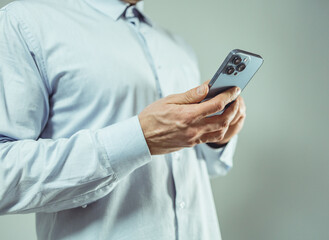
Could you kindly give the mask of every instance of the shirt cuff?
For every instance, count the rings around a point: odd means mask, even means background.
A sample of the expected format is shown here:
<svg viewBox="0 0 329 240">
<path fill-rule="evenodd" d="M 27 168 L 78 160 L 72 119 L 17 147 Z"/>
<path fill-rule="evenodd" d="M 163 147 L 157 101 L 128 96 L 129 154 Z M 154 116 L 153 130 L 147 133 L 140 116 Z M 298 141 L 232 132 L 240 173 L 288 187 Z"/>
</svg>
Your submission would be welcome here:
<svg viewBox="0 0 329 240">
<path fill-rule="evenodd" d="M 105 149 L 111 166 L 119 181 L 120 180 L 131 173 L 138 168 L 142 166 L 151 161 L 151 155 L 145 139 L 143 133 L 138 117 L 139 116 L 134 116 L 134 117 L 118 123 L 109 126 L 104 128 L 97 131 L 96 137 L 100 143 Z"/>
<path fill-rule="evenodd" d="M 226 175 L 229 170 L 233 167 L 233 158 L 235 150 L 237 144 L 238 136 L 236 135 L 231 139 L 225 147 L 221 148 L 213 148 L 209 146 L 206 144 L 201 144 L 201 148 L 207 163 L 209 174 L 212 176 L 222 175 Z"/>
</svg>

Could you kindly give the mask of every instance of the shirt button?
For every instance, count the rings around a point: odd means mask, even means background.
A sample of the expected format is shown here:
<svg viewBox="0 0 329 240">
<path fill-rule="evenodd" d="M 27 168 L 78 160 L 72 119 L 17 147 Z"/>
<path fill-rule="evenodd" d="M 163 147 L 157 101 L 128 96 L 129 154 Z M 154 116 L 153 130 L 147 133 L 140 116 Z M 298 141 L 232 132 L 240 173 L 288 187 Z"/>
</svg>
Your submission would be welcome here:
<svg viewBox="0 0 329 240">
<path fill-rule="evenodd" d="M 185 204 L 186 205 L 184 201 L 183 201 L 179 203 L 179 206 L 181 209 L 185 208 Z"/>
<path fill-rule="evenodd" d="M 83 205 L 82 208 L 86 208 L 87 207 L 87 203 L 86 205 Z"/>
</svg>

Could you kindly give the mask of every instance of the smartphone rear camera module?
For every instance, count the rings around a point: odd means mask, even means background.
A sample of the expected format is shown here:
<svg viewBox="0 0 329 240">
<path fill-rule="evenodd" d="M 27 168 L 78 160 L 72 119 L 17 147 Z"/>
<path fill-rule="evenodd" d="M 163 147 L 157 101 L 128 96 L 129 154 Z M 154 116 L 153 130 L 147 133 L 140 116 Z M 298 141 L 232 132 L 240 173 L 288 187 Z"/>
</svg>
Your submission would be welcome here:
<svg viewBox="0 0 329 240">
<path fill-rule="evenodd" d="M 230 66 L 228 66 L 225 71 L 227 73 L 225 74 L 232 75 L 230 74 L 234 73 L 235 70 L 234 67 Z"/>
<path fill-rule="evenodd" d="M 236 65 L 240 64 L 242 61 L 241 57 L 239 56 L 234 56 L 232 60 L 232 63 Z"/>
<path fill-rule="evenodd" d="M 247 66 L 243 63 L 242 63 L 238 65 L 236 69 L 237 69 L 238 72 L 242 72 L 246 67 Z"/>
</svg>

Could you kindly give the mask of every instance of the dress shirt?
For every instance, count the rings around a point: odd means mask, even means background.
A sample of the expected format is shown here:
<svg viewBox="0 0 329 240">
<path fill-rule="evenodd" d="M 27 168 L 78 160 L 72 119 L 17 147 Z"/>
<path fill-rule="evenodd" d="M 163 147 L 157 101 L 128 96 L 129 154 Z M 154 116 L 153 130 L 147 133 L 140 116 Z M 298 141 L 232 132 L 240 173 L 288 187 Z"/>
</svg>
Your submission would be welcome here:
<svg viewBox="0 0 329 240">
<path fill-rule="evenodd" d="M 232 158 L 236 142 L 235 136 L 224 149 L 214 149 L 205 144 L 183 149 L 171 154 L 151 156 L 137 116 L 148 105 L 162 97 L 175 93 L 181 93 L 200 84 L 200 76 L 195 56 L 189 47 L 178 37 L 170 34 L 154 23 L 143 13 L 143 2 L 125 11 L 129 5 L 118 0 L 24 0 L 11 3 L 0 10 L 0 214 L 35 213 L 38 239 L 75 240 L 108 239 L 115 240 L 166 240 L 170 239 L 191 240 L 220 240 L 220 233 L 210 184 L 209 176 L 225 175 L 232 164 Z"/>
</svg>

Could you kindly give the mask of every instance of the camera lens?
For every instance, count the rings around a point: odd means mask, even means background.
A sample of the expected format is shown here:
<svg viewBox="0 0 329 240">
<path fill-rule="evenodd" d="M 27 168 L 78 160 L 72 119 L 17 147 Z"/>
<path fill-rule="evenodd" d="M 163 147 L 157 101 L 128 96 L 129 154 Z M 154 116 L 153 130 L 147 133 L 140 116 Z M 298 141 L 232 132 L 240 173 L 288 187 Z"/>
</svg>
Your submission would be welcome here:
<svg viewBox="0 0 329 240">
<path fill-rule="evenodd" d="M 237 67 L 237 71 L 242 72 L 246 67 L 247 66 L 243 63 L 239 64 Z"/>
<path fill-rule="evenodd" d="M 226 69 L 226 74 L 230 75 L 235 71 L 234 67 L 230 66 L 229 65 Z"/>
<path fill-rule="evenodd" d="M 232 63 L 236 65 L 240 64 L 242 60 L 241 57 L 237 56 L 234 56 L 232 60 Z"/>
</svg>

